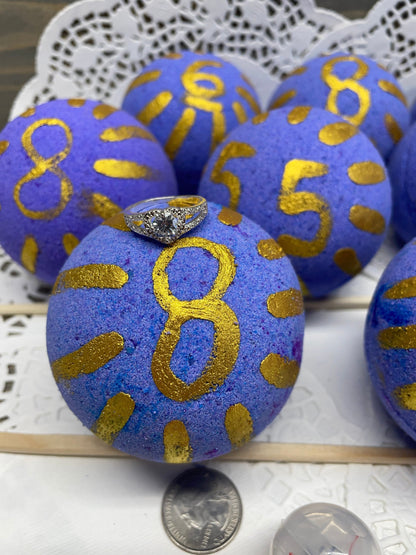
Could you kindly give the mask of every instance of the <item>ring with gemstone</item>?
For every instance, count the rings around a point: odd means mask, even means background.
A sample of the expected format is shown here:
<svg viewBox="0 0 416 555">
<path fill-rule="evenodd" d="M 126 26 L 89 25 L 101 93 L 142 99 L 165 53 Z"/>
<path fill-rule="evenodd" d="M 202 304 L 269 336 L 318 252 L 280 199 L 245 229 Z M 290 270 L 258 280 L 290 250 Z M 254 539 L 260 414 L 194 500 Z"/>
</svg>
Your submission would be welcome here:
<svg viewBox="0 0 416 555">
<path fill-rule="evenodd" d="M 173 196 L 154 198 L 141 201 L 134 204 L 128 207 L 123 211 L 125 222 L 129 229 L 138 234 L 151 238 L 168 245 L 173 243 L 181 236 L 200 224 L 207 215 L 208 209 L 206 200 L 200 196 L 193 196 L 186 195 L 182 196 Z"/>
</svg>

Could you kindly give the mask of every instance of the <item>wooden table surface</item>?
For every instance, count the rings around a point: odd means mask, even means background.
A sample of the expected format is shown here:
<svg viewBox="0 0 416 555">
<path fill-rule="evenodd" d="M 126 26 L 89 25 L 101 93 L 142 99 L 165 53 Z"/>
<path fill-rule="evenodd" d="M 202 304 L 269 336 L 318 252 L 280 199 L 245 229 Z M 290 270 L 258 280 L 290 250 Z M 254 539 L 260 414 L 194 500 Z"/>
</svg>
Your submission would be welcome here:
<svg viewBox="0 0 416 555">
<path fill-rule="evenodd" d="M 23 84 L 33 76 L 34 70 L 34 62 L 36 46 L 41 32 L 53 16 L 67 5 L 74 2 L 73 0 L 0 0 L 0 129 L 5 125 L 14 98 Z M 347 17 L 354 18 L 363 16 L 370 7 L 374 4 L 374 0 L 316 0 L 316 4 L 322 7 L 338 11 Z"/>
</svg>

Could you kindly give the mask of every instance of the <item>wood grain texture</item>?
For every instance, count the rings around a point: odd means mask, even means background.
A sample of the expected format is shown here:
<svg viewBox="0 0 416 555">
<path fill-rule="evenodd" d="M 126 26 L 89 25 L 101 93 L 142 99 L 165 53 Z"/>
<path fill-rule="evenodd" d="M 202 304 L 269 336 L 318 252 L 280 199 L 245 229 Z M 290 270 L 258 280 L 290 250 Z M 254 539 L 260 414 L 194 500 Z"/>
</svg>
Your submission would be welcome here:
<svg viewBox="0 0 416 555">
<path fill-rule="evenodd" d="M 0 0 L 0 129 L 5 125 L 14 99 L 20 89 L 34 74 L 34 62 L 37 43 L 44 28 L 59 11 L 76 0 Z M 316 5 L 337 11 L 348 17 L 363 17 L 368 9 L 374 4 L 375 0 L 317 0 Z"/>
</svg>

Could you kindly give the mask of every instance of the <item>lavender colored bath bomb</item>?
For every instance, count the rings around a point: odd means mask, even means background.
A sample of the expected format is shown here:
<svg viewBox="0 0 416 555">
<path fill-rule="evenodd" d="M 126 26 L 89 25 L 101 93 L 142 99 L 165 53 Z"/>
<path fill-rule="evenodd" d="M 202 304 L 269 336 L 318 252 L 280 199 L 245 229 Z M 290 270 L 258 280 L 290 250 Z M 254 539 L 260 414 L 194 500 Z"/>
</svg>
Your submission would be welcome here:
<svg viewBox="0 0 416 555">
<path fill-rule="evenodd" d="M 295 107 L 276 110 L 260 115 L 231 132 L 210 159 L 200 185 L 200 194 L 210 200 L 237 210 L 262 226 L 276 239 L 290 257 L 298 276 L 303 282 L 305 292 L 312 296 L 323 296 L 350 279 L 371 259 L 383 241 L 390 217 L 391 205 L 390 185 L 382 158 L 369 139 L 354 126 L 329 112 L 318 108 Z"/>
<path fill-rule="evenodd" d="M 176 194 L 177 187 L 173 169 L 163 150 L 151 133 L 128 113 L 95 101 L 77 100 L 55 100 L 31 109 L 7 124 L 0 134 L 0 173 L 2 177 L 0 191 L 0 243 L 11 257 L 41 279 L 52 284 L 55 280 L 60 268 L 75 245 L 90 231 L 108 217 L 136 201 L 151 197 Z"/>
<path fill-rule="evenodd" d="M 416 441 L 416 296 L 416 243 L 414 238 L 393 258 L 381 277 L 373 296 L 367 316 L 365 331 L 365 346 L 368 370 L 378 395 L 388 412 L 399 426 Z"/>
<path fill-rule="evenodd" d="M 376 145 L 384 158 L 388 157 L 395 145 L 410 126 L 410 115 L 405 97 L 397 80 L 387 71 L 370 58 L 341 52 L 312 59 L 296 70 L 280 84 L 269 102 L 269 110 L 284 106 L 307 105 L 323 108 L 341 116 L 354 125 L 358 126 Z"/>
<path fill-rule="evenodd" d="M 91 232 L 74 251 L 58 276 L 49 306 L 47 325 L 48 353 L 55 379 L 70 408 L 86 426 L 115 447 L 136 456 L 157 461 L 176 462 L 197 461 L 219 456 L 244 443 L 270 423 L 285 403 L 296 380 L 301 359 L 304 324 L 303 306 L 299 283 L 290 262 L 275 241 L 258 225 L 228 209 L 209 203 L 208 216 L 200 225 L 168 247 L 129 231 L 121 215 L 112 218 Z"/>
<path fill-rule="evenodd" d="M 123 108 L 148 127 L 164 147 L 175 168 L 180 194 L 196 193 L 203 168 L 213 150 L 228 132 L 260 111 L 256 93 L 252 86 L 236 67 L 214 55 L 184 51 L 157 60 L 148 65 L 138 77 L 131 83 L 123 102 Z"/>
<path fill-rule="evenodd" d="M 389 172 L 392 186 L 393 196 L 393 213 L 392 222 L 396 232 L 404 242 L 407 242 L 416 235 L 416 178 L 415 174 L 416 170 L 416 126 L 413 124 L 393 152 L 389 164 Z"/>
</svg>

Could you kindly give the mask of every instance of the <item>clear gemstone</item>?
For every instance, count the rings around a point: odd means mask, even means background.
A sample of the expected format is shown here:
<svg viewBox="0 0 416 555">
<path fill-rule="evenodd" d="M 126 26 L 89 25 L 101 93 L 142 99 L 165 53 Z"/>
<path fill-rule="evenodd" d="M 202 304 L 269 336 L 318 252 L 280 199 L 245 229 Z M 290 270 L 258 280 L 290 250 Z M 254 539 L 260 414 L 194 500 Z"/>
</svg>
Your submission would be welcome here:
<svg viewBox="0 0 416 555">
<path fill-rule="evenodd" d="M 172 238 L 176 236 L 180 228 L 180 222 L 178 218 L 171 213 L 167 212 L 161 212 L 152 218 L 151 219 L 150 224 L 152 229 L 156 235 L 161 236 L 165 238 Z"/>
</svg>

